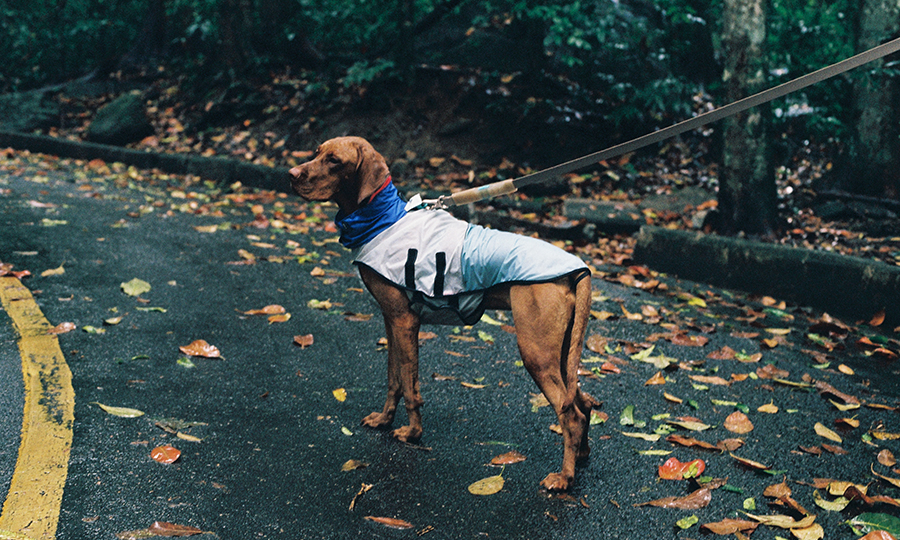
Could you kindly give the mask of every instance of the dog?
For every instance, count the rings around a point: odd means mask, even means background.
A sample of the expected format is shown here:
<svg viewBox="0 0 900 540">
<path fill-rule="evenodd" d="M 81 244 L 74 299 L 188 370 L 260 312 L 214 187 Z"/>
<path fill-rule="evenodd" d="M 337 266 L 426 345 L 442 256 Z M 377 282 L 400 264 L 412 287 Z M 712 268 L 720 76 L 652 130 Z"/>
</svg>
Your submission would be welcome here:
<svg viewBox="0 0 900 540">
<path fill-rule="evenodd" d="M 556 413 L 564 438 L 562 470 L 548 474 L 540 486 L 549 491 L 568 491 L 574 479 L 576 464 L 589 456 L 588 430 L 591 410 L 599 404 L 579 387 L 578 373 L 591 300 L 590 271 L 579 258 L 546 242 L 506 232 L 492 231 L 457 219 L 444 210 L 423 209 L 407 211 L 392 182 L 385 159 L 362 137 L 340 137 L 321 143 L 311 160 L 289 170 L 292 189 L 307 201 L 334 201 L 339 209 L 335 220 L 341 232 L 341 243 L 353 251 L 354 260 L 363 282 L 382 310 L 388 342 L 388 389 L 384 408 L 363 418 L 362 425 L 383 429 L 390 427 L 402 397 L 408 414 L 408 424 L 393 431 L 393 436 L 403 442 L 417 442 L 423 433 L 420 409 L 423 404 L 418 377 L 418 334 L 422 322 L 475 324 L 486 309 L 511 310 L 514 319 L 517 344 L 525 367 Z"/>
</svg>

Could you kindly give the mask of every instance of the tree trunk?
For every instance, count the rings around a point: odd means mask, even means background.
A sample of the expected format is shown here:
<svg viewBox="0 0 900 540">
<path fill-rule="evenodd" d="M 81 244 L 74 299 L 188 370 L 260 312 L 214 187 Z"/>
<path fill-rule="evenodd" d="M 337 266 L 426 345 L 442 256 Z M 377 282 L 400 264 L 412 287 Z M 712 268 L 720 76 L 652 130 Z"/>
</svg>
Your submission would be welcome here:
<svg viewBox="0 0 900 540">
<path fill-rule="evenodd" d="M 848 188 L 864 195 L 900 198 L 900 110 L 896 105 L 900 96 L 900 82 L 886 74 L 883 69 L 885 61 L 879 60 L 861 69 L 854 80 L 853 102 L 855 137 L 850 154 Z M 858 22 L 856 50 L 861 52 L 869 49 L 896 35 L 900 26 L 900 0 L 863 0 Z"/>
<path fill-rule="evenodd" d="M 718 206 L 720 215 L 719 231 L 725 234 L 735 234 L 742 231 L 748 234 L 770 236 L 781 228 L 777 208 L 777 196 L 768 135 L 769 107 L 760 105 L 723 121 L 723 154 L 719 178 Z M 763 51 L 766 34 L 764 0 L 726 0 L 724 5 L 722 39 L 725 58 L 724 80 L 727 102 L 733 102 L 764 89 L 766 82 Z"/>
<path fill-rule="evenodd" d="M 249 13 L 251 6 L 247 0 L 224 0 L 220 6 L 219 22 L 221 37 L 221 43 L 220 56 L 233 78 L 241 74 L 248 65 L 252 54 L 249 41 L 248 30 L 245 13 Z"/>
<path fill-rule="evenodd" d="M 119 63 L 119 67 L 123 69 L 146 67 L 151 67 L 159 62 L 166 52 L 167 44 L 167 27 L 164 0 L 148 0 L 147 5 L 147 12 L 141 29 L 132 48 L 123 56 Z"/>
</svg>

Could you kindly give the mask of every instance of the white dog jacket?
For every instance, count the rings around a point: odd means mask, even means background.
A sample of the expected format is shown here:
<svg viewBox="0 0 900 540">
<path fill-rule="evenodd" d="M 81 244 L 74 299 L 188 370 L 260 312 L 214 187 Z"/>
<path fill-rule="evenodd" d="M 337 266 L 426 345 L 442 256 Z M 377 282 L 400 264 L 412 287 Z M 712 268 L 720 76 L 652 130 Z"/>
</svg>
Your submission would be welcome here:
<svg viewBox="0 0 900 540">
<path fill-rule="evenodd" d="M 570 274 L 577 280 L 590 275 L 589 270 L 581 259 L 541 240 L 501 231 L 495 231 L 462 221 L 443 210 L 420 210 L 407 213 L 354 251 L 354 263 L 364 265 L 407 292 L 412 308 L 426 322 L 442 324 L 475 324 L 484 312 L 483 302 L 485 290 L 500 284 L 549 282 Z"/>
</svg>

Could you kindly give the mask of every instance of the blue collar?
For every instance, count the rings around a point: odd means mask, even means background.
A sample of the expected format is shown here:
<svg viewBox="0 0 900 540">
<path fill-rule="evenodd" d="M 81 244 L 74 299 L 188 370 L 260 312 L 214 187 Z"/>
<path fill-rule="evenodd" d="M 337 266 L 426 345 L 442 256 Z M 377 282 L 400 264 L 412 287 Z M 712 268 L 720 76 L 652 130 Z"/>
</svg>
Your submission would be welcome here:
<svg viewBox="0 0 900 540">
<path fill-rule="evenodd" d="M 335 223 L 341 232 L 340 243 L 348 249 L 354 249 L 362 246 L 406 215 L 405 204 L 394 185 L 388 181 L 383 189 L 379 192 L 363 206 L 346 216 L 340 210 L 335 219 Z"/>
</svg>

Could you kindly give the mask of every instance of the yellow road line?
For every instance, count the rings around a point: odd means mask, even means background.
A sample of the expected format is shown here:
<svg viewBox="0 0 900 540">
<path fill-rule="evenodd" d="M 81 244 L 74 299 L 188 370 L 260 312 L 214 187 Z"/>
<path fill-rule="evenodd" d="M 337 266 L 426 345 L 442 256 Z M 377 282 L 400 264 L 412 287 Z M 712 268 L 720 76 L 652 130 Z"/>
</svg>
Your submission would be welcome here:
<svg viewBox="0 0 900 540">
<path fill-rule="evenodd" d="M 71 374 L 55 336 L 47 333 L 50 326 L 28 289 L 17 279 L 10 277 L 0 277 L 0 301 L 18 332 L 24 382 L 23 426 L 17 462 L 8 493 L 0 514 L 0 538 L 21 538 L 50 540 L 55 537 L 71 449 L 75 397 L 71 382 Z"/>
</svg>

